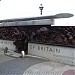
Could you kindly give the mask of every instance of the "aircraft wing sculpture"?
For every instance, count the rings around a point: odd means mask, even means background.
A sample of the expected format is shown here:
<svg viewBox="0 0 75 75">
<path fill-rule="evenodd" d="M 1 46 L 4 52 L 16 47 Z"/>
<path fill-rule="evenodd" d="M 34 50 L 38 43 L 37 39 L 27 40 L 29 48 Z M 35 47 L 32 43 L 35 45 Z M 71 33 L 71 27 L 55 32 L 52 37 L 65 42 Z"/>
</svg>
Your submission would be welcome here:
<svg viewBox="0 0 75 75">
<path fill-rule="evenodd" d="M 12 19 L 0 20 L 0 26 L 19 26 L 24 25 L 22 26 L 27 25 L 54 25 L 54 19 L 67 18 L 73 17 L 75 15 L 68 13 L 62 13 L 58 14 L 49 16 L 45 16 L 35 17 L 26 18 Z"/>
<path fill-rule="evenodd" d="M 48 19 L 54 19 L 65 18 L 69 18 L 75 16 L 73 14 L 67 13 L 62 13 L 58 14 L 49 16 L 45 16 L 37 17 L 26 18 L 14 19 L 1 20 L 0 21 L 1 22 L 6 22 L 19 21 L 24 21 L 35 20 Z"/>
</svg>

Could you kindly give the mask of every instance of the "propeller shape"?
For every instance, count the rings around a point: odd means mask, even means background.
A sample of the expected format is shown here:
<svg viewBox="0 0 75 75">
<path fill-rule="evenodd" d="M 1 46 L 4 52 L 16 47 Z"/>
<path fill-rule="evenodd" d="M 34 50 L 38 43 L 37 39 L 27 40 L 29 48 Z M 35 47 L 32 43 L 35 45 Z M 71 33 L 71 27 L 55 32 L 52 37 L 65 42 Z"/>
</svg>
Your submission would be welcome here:
<svg viewBox="0 0 75 75">
<path fill-rule="evenodd" d="M 73 14 L 67 13 L 59 13 L 61 14 L 56 14 L 55 17 L 58 18 L 69 18 L 75 16 Z"/>
</svg>

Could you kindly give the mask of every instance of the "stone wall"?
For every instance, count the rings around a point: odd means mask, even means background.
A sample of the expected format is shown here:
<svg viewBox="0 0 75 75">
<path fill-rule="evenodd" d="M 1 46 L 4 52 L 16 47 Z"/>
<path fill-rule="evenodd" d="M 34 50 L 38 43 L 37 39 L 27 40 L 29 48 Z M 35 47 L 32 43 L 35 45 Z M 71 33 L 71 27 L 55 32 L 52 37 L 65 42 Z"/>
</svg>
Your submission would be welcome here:
<svg viewBox="0 0 75 75">
<path fill-rule="evenodd" d="M 15 41 L 5 40 L 0 40 L 0 49 L 5 49 L 7 46 L 9 50 L 15 50 L 16 48 L 14 44 L 12 43 Z"/>
<path fill-rule="evenodd" d="M 46 58 L 46 59 L 59 62 L 72 65 L 75 65 L 75 48 L 71 47 L 55 46 L 56 45 L 49 45 L 34 43 L 28 43 L 28 54 L 34 55 Z"/>
</svg>

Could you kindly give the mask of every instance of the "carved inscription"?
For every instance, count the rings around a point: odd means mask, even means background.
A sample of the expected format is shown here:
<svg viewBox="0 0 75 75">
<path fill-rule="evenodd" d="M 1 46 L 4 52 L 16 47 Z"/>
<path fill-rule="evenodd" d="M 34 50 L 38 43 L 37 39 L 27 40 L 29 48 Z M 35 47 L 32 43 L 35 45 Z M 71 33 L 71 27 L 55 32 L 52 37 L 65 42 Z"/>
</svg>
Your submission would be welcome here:
<svg viewBox="0 0 75 75">
<path fill-rule="evenodd" d="M 49 52 L 60 53 L 60 49 L 56 48 L 52 48 L 48 46 L 45 46 L 41 45 L 43 46 L 39 45 L 35 45 L 31 44 L 33 45 L 29 45 L 29 48 L 33 50 L 40 50 Z"/>
<path fill-rule="evenodd" d="M 3 44 L 8 44 L 13 45 L 13 42 L 9 41 L 6 41 L 0 40 L 0 43 Z"/>
</svg>

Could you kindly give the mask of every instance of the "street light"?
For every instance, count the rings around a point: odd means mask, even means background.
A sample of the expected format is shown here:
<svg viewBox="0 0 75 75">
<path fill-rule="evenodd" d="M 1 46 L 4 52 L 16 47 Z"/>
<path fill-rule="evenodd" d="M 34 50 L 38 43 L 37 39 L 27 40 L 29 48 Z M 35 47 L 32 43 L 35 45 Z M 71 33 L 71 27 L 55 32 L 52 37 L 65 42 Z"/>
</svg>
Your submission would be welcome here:
<svg viewBox="0 0 75 75">
<path fill-rule="evenodd" d="M 42 5 L 41 3 L 39 7 L 41 14 L 42 16 L 42 11 L 44 7 Z"/>
</svg>

